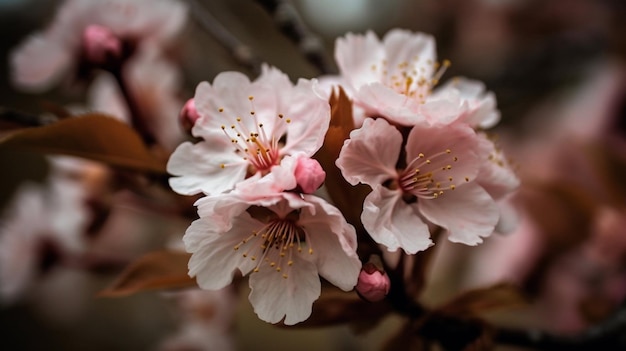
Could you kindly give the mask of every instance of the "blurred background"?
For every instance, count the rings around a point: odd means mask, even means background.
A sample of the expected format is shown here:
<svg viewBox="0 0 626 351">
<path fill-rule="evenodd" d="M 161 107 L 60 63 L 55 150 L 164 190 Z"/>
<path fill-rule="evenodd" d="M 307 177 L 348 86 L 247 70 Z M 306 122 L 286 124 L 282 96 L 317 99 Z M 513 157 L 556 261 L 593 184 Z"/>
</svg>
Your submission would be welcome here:
<svg viewBox="0 0 626 351">
<path fill-rule="evenodd" d="M 434 306 L 466 289 L 505 280 L 519 284 L 533 299 L 533 305 L 513 315 L 494 316 L 496 321 L 524 327 L 537 327 L 560 333 L 575 333 L 608 317 L 622 302 L 626 292 L 626 214 L 625 210 L 626 116 L 626 2 L 619 0 L 292 0 L 303 21 L 321 40 L 324 54 L 332 65 L 335 38 L 349 32 L 372 30 L 382 37 L 391 28 L 402 28 L 430 33 L 437 39 L 438 58 L 453 62 L 442 80 L 459 75 L 483 81 L 487 89 L 495 93 L 503 120 L 493 131 L 522 180 L 522 187 L 510 206 L 517 214 L 518 226 L 508 234 L 493 236 L 477 248 L 442 242 L 436 246 L 437 254 L 423 299 Z M 69 267 L 57 267 L 32 283 L 15 301 L 0 306 L 2 350 L 221 350 L 230 347 L 237 350 L 273 349 L 278 350 L 376 350 L 401 322 L 401 317 L 390 316 L 370 333 L 355 336 L 350 326 L 289 330 L 274 327 L 257 319 L 247 301 L 246 287 L 225 307 L 234 313 L 233 327 L 225 332 L 232 341 L 207 341 L 203 347 L 164 342 L 181 329 L 180 299 L 153 291 L 117 299 L 93 298 L 98 292 L 110 284 L 119 272 L 114 269 L 86 270 Z M 203 19 L 220 23 L 262 61 L 280 68 L 295 81 L 298 77 L 315 78 L 321 74 L 277 27 L 276 20 L 254 0 L 195 0 L 210 16 Z M 0 107 L 38 115 L 48 112 L 47 103 L 66 105 L 85 103 L 87 91 L 54 89 L 41 95 L 18 92 L 10 81 L 8 54 L 31 33 L 47 26 L 61 1 L 42 0 L 0 0 Z M 114 261 L 123 263 L 178 240 L 189 222 L 146 210 L 147 204 L 133 200 L 113 208 L 115 222 L 104 229 L 108 234 L 94 244 L 98 253 L 115 253 Z M 227 70 L 241 71 L 254 78 L 254 71 L 236 61 L 232 53 L 198 21 L 198 11 L 193 11 L 168 55 L 182 70 L 181 102 L 192 97 L 197 84 Z M 54 169 L 42 155 L 0 150 L 0 211 L 6 214 L 18 189 L 26 180 L 41 184 Z M 87 175 L 80 173 L 80 181 L 90 183 L 97 199 L 107 199 L 108 172 L 96 169 Z M 208 306 L 208 315 L 215 315 L 214 307 Z"/>
</svg>

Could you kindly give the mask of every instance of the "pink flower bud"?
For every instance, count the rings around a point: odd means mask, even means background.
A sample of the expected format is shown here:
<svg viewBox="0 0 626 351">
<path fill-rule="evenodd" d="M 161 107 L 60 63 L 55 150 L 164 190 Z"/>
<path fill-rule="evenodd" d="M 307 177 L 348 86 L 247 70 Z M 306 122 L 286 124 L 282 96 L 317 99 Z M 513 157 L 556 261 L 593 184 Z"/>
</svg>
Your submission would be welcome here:
<svg viewBox="0 0 626 351">
<path fill-rule="evenodd" d="M 89 25 L 83 32 L 83 49 L 87 60 L 94 64 L 102 65 L 107 63 L 111 60 L 118 59 L 122 56 L 122 45 L 121 41 L 109 28 L 98 25 Z"/>
<path fill-rule="evenodd" d="M 374 302 L 381 301 L 388 294 L 390 287 L 390 280 L 386 272 L 378 268 L 374 263 L 369 262 L 364 264 L 358 278 L 356 289 L 360 296 L 367 301 Z"/>
<path fill-rule="evenodd" d="M 325 179 L 326 174 L 317 160 L 306 157 L 301 157 L 297 160 L 297 164 L 294 172 L 299 189 L 304 193 L 311 194 L 321 186 Z"/>
<path fill-rule="evenodd" d="M 184 131 L 191 134 L 191 130 L 200 116 L 195 106 L 194 98 L 190 98 L 185 104 L 181 110 L 179 116 L 179 122 Z"/>
</svg>

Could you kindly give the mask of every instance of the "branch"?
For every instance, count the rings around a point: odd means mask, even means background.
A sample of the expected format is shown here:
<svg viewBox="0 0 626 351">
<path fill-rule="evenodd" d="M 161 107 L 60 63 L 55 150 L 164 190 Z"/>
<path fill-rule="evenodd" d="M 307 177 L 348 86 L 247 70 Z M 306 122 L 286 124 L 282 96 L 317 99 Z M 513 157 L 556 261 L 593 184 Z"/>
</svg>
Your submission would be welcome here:
<svg viewBox="0 0 626 351">
<path fill-rule="evenodd" d="M 143 115 L 135 97 L 123 76 L 121 65 L 110 69 L 108 70 L 114 77 L 117 82 L 130 113 L 131 125 L 149 147 L 157 143 L 156 139 L 147 124 L 147 119 Z"/>
<path fill-rule="evenodd" d="M 569 350 L 573 351 L 614 350 L 626 350 L 626 306 L 622 306 L 618 311 L 602 323 L 590 328 L 578 335 L 572 336 L 559 336 L 544 332 L 535 330 L 519 330 L 507 328 L 500 328 L 496 330 L 495 339 L 496 343 L 527 347 L 539 350 Z"/>
<path fill-rule="evenodd" d="M 264 9 L 272 15 L 282 33 L 287 36 L 290 40 L 296 44 L 309 62 L 318 69 L 321 74 L 327 74 L 336 72 L 331 60 L 328 57 L 325 49 L 322 40 L 308 28 L 301 18 L 293 5 L 288 0 L 256 0 Z"/>
<path fill-rule="evenodd" d="M 48 114 L 44 115 L 33 115 L 14 110 L 8 109 L 0 106 L 0 121 L 6 122 L 18 125 L 22 127 L 35 127 L 50 124 L 57 121 L 59 119 L 56 117 Z"/>
<path fill-rule="evenodd" d="M 191 7 L 191 13 L 200 25 L 213 36 L 225 47 L 229 50 L 238 63 L 251 69 L 255 74 L 259 74 L 261 70 L 261 65 L 262 61 L 253 53 L 252 49 L 240 41 L 207 10 L 196 0 L 189 0 Z"/>
<path fill-rule="evenodd" d="M 571 336 L 563 336 L 532 329 L 526 330 L 495 326 L 476 318 L 469 318 L 435 313 L 427 317 L 416 331 L 420 335 L 430 340 L 437 341 L 447 350 L 464 350 L 467 345 L 472 343 L 486 333 L 492 338 L 493 344 L 521 347 L 534 350 L 553 351 L 594 351 L 598 350 L 609 351 L 626 350 L 626 306 L 623 307 L 602 323 L 588 329 L 580 334 Z M 413 316 L 417 321 L 424 316 L 423 312 Z"/>
</svg>

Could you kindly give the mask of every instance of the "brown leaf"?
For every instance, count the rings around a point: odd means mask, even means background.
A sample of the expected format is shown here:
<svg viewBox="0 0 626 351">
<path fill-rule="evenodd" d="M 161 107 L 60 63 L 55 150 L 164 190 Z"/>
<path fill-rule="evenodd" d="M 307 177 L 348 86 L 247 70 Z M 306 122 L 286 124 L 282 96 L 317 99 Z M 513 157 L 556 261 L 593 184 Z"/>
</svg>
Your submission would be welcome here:
<svg viewBox="0 0 626 351">
<path fill-rule="evenodd" d="M 492 286 L 470 290 L 463 293 L 457 296 L 449 302 L 432 312 L 446 315 L 460 317 L 473 317 L 485 312 L 491 311 L 496 309 L 519 306 L 527 304 L 527 300 L 522 294 L 519 289 L 508 283 L 500 283 Z"/>
<path fill-rule="evenodd" d="M 120 275 L 112 285 L 98 294 L 99 297 L 116 297 L 125 296 L 146 290 L 183 288 L 197 286 L 195 279 L 189 277 L 187 265 L 191 254 L 168 251 L 157 251 L 145 255 L 129 265 Z"/>
<path fill-rule="evenodd" d="M 134 130 L 127 125 L 109 116 L 94 113 L 70 118 L 66 118 L 50 125 L 22 130 L 13 133 L 0 141 L 0 145 L 11 148 L 57 154 L 76 156 L 106 163 L 112 166 L 128 169 L 157 173 L 165 173 L 165 164 L 151 153 Z"/>
<path fill-rule="evenodd" d="M 365 185 L 351 186 L 343 177 L 340 170 L 335 164 L 345 140 L 349 137 L 350 132 L 354 129 L 354 124 L 352 112 L 352 103 L 340 86 L 337 93 L 333 92 L 330 98 L 329 102 L 331 106 L 331 120 L 329 128 L 325 137 L 324 144 L 314 157 L 319 161 L 326 173 L 326 180 L 325 184 L 328 190 L 329 195 L 338 209 L 340 209 L 347 221 L 355 226 L 358 230 L 362 227 L 360 223 L 360 216 L 363 201 L 369 191 L 369 187 Z"/>
</svg>

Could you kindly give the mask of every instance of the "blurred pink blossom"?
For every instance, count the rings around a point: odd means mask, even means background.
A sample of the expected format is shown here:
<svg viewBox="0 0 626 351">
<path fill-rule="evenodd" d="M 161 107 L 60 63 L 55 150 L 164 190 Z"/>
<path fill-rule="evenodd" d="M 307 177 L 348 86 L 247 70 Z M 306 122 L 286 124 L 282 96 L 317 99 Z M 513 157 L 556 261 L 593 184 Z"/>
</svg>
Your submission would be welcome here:
<svg viewBox="0 0 626 351">
<path fill-rule="evenodd" d="M 18 47 L 11 55 L 12 77 L 15 84 L 22 89 L 40 92 L 50 88 L 78 67 L 84 50 L 89 48 L 88 53 L 93 53 L 92 47 L 83 47 L 83 36 L 88 26 L 95 25 L 104 30 L 110 31 L 111 37 L 115 37 L 122 41 L 122 49 L 131 50 L 136 47 L 140 48 L 146 43 L 161 45 L 172 39 L 183 27 L 186 16 L 186 6 L 183 2 L 172 0 L 67 0 L 59 9 L 52 23 L 45 31 L 33 34 Z"/>
</svg>

